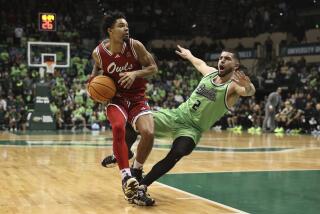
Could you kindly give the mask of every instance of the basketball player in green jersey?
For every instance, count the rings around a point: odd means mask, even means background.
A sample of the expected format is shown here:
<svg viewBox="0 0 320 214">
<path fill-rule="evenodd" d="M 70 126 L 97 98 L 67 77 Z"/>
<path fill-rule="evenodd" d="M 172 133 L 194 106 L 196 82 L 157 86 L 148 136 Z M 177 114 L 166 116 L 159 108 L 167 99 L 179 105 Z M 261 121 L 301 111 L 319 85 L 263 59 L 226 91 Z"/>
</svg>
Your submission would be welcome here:
<svg viewBox="0 0 320 214">
<path fill-rule="evenodd" d="M 209 66 L 202 60 L 193 56 L 189 50 L 178 45 L 178 49 L 176 53 L 183 58 L 189 60 L 199 72 L 203 74 L 203 77 L 196 88 L 191 95 L 188 100 L 183 103 L 176 109 L 163 109 L 154 113 L 155 131 L 156 137 L 163 136 L 171 136 L 174 140 L 171 149 L 165 158 L 155 164 L 151 170 L 140 182 L 140 187 L 146 188 L 163 175 L 173 168 L 176 163 L 184 156 L 189 155 L 193 150 L 199 141 L 203 132 L 207 130 L 229 110 L 237 101 L 240 96 L 252 96 L 255 92 L 255 88 L 248 77 L 243 72 L 239 70 L 240 63 L 237 53 L 232 51 L 222 51 L 218 63 L 218 70 Z M 132 130 L 127 129 L 127 135 L 132 135 L 132 141 L 127 138 L 129 149 L 134 142 L 136 137 Z M 141 205 L 146 205 L 136 200 L 132 202 Z"/>
</svg>

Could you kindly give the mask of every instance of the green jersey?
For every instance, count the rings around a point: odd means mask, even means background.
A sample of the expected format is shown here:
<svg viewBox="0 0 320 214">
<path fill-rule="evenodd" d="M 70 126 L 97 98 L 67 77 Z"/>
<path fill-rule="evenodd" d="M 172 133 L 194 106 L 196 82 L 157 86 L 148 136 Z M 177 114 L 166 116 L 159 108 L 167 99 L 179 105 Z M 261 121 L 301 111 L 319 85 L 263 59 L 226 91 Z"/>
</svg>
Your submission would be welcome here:
<svg viewBox="0 0 320 214">
<path fill-rule="evenodd" d="M 214 83 L 214 79 L 218 76 L 218 72 L 215 71 L 207 75 L 202 78 L 197 87 L 193 92 L 187 101 L 183 103 L 178 107 L 180 115 L 192 124 L 197 129 L 202 132 L 207 130 L 228 111 L 226 100 L 226 96 L 228 88 L 232 80 L 230 80 L 222 84 L 218 84 Z"/>
</svg>

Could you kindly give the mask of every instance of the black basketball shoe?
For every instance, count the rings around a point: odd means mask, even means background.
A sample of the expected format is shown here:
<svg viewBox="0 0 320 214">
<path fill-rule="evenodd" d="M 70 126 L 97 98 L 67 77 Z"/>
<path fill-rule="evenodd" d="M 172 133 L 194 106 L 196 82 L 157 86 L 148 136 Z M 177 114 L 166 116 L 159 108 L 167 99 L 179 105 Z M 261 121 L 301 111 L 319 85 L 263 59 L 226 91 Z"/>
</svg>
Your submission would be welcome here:
<svg viewBox="0 0 320 214">
<path fill-rule="evenodd" d="M 102 160 L 101 164 L 103 167 L 112 168 L 110 167 L 115 167 L 117 162 L 116 158 L 113 154 L 111 155 L 110 155 L 106 157 Z M 134 157 L 134 153 L 130 150 L 129 149 L 128 156 L 129 160 L 133 158 Z"/>
<path fill-rule="evenodd" d="M 140 185 L 137 190 L 137 194 L 134 196 L 132 201 L 129 202 L 136 204 L 140 206 L 153 206 L 155 204 L 155 200 L 147 193 L 147 186 L 143 185 Z"/>
</svg>

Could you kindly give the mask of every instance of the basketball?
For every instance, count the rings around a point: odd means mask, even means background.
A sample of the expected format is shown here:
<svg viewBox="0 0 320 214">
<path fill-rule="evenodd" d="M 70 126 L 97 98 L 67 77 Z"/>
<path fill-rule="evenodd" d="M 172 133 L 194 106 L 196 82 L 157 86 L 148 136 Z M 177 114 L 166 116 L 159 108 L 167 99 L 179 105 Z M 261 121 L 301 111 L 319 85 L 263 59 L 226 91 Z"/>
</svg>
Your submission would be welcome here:
<svg viewBox="0 0 320 214">
<path fill-rule="evenodd" d="M 116 92 L 116 87 L 113 80 L 110 77 L 102 75 L 101 75 L 94 77 L 94 78 L 89 84 L 87 88 L 88 92 L 93 100 L 97 102 L 105 102 L 111 100 L 114 96 Z"/>
</svg>

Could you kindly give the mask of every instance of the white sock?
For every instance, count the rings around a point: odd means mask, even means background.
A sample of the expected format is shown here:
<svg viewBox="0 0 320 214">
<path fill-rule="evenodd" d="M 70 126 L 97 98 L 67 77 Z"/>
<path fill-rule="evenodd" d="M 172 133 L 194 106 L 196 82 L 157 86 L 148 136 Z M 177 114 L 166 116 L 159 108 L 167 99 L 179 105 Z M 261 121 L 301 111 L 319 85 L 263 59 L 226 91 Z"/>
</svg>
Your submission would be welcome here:
<svg viewBox="0 0 320 214">
<path fill-rule="evenodd" d="M 130 168 L 125 168 L 121 170 L 120 171 L 120 172 L 122 180 L 127 176 L 132 176 L 131 173 Z"/>
<path fill-rule="evenodd" d="M 133 165 L 133 168 L 140 169 L 144 168 L 143 167 L 143 164 L 139 163 L 135 158 Z"/>
</svg>

